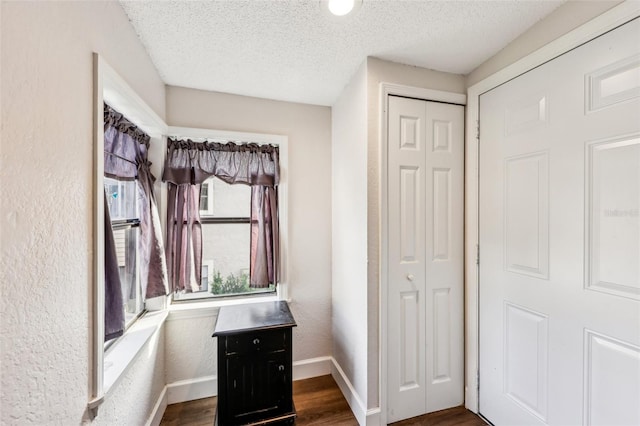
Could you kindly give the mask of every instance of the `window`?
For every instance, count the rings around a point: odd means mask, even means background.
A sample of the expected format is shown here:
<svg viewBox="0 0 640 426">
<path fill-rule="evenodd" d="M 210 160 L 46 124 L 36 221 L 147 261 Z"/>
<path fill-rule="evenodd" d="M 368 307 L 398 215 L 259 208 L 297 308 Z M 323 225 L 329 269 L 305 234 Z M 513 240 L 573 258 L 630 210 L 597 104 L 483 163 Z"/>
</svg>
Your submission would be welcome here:
<svg viewBox="0 0 640 426">
<path fill-rule="evenodd" d="M 201 188 L 200 197 L 200 212 L 201 216 L 213 215 L 213 199 L 210 194 L 211 188 L 211 181 L 209 180 L 202 184 Z"/>
<path fill-rule="evenodd" d="M 140 221 L 138 211 L 138 183 L 134 180 L 117 180 L 104 176 L 104 184 L 116 251 L 125 316 L 125 327 L 127 327 L 142 313 L 144 306 L 141 290 L 139 268 L 138 243 L 140 231 Z"/>
<path fill-rule="evenodd" d="M 202 274 L 199 292 L 176 294 L 174 299 L 179 300 L 198 298 L 250 294 L 275 293 L 275 286 L 263 289 L 254 289 L 249 287 L 250 240 L 251 234 L 251 186 L 240 184 L 230 185 L 215 177 L 211 177 L 201 185 L 200 198 L 200 212 L 202 228 Z"/>
</svg>

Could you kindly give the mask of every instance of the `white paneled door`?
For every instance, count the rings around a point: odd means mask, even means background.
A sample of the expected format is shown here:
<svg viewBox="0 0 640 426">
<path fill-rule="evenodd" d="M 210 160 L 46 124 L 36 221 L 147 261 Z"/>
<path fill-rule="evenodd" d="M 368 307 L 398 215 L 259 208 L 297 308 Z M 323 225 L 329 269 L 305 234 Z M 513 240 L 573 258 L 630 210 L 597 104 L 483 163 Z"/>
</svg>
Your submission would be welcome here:
<svg viewBox="0 0 640 426">
<path fill-rule="evenodd" d="M 463 132 L 464 110 L 463 106 L 390 96 L 388 118 L 388 251 L 387 304 L 388 308 L 387 341 L 387 421 L 391 422 L 462 404 L 463 400 Z"/>
<path fill-rule="evenodd" d="M 635 20 L 480 96 L 480 387 L 480 413 L 496 425 L 640 425 L 640 19 Z"/>
</svg>

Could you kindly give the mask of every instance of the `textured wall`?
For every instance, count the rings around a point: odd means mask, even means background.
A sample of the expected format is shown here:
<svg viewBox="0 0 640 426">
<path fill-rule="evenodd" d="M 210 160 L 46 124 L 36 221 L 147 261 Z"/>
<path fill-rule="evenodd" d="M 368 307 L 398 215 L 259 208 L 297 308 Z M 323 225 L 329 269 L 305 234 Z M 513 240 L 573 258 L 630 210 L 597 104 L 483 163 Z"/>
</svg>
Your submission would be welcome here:
<svg viewBox="0 0 640 426">
<path fill-rule="evenodd" d="M 1 368 L 1 424 L 79 424 L 83 419 L 89 398 L 90 298 L 92 267 L 92 203 L 93 155 L 92 138 L 93 116 L 92 51 L 98 51 L 160 116 L 164 116 L 164 86 L 117 2 L 6 2 L 1 3 L 1 51 L 2 73 L 1 87 L 2 141 L 0 156 L 0 199 L 2 210 L 0 221 L 1 264 L 0 329 L 2 341 Z M 113 390 L 113 403 L 120 400 L 119 409 L 137 419 L 149 416 L 149 398 L 155 403 L 159 391 L 156 382 L 142 389 L 131 385 L 162 369 L 163 360 L 160 356 L 147 364 L 138 363 L 126 380 Z"/>
<path fill-rule="evenodd" d="M 180 88 L 167 86 L 167 125 L 285 135 L 289 142 L 289 180 L 288 184 L 289 212 L 289 295 L 293 300 L 290 306 L 298 325 L 294 330 L 294 361 L 331 355 L 331 217 L 331 108 Z M 175 341 L 183 337 L 168 333 L 169 345 L 181 346 Z"/>
<path fill-rule="evenodd" d="M 140 354 L 138 358 L 123 377 L 112 395 L 108 397 L 99 409 L 99 413 L 94 422 L 95 425 L 114 426 L 140 426 L 146 423 L 165 385 L 165 348 L 166 322 L 164 327 L 150 339 L 150 341 Z"/>
<path fill-rule="evenodd" d="M 467 83 L 469 87 L 496 72 L 522 58 L 606 11 L 620 3 L 622 0 L 588 1 L 577 1 L 573 0 L 564 4 L 533 26 L 507 46 L 472 71 L 467 77 Z"/>
<path fill-rule="evenodd" d="M 217 315 L 213 314 L 202 316 L 179 316 L 171 314 L 166 322 L 167 338 L 165 346 L 166 362 L 166 383 L 170 384 L 177 381 L 194 379 L 217 374 L 216 363 L 216 340 L 211 337 Z"/>
<path fill-rule="evenodd" d="M 368 408 L 378 407 L 379 401 L 379 342 L 378 338 L 379 326 L 379 305 L 380 279 L 379 275 L 380 261 L 380 198 L 380 169 L 379 158 L 381 157 L 379 131 L 381 113 L 380 109 L 379 90 L 381 82 L 391 83 L 456 93 L 465 93 L 465 76 L 446 73 L 394 63 L 373 58 L 368 58 L 367 63 L 368 105 L 368 154 L 367 158 L 368 166 L 368 210 L 367 214 L 368 232 L 368 331 Z"/>
<path fill-rule="evenodd" d="M 366 409 L 367 395 L 367 188 L 367 89 L 366 62 L 361 66 L 332 108 L 332 288 L 332 309 L 333 355 L 354 387 Z"/>
</svg>

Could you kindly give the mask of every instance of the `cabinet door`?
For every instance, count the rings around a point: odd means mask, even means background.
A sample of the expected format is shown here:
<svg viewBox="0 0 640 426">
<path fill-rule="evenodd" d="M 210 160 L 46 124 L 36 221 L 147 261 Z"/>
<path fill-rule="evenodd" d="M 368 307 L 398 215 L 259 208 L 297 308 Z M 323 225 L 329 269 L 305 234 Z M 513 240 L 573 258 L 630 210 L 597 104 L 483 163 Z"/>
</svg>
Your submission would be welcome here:
<svg viewBox="0 0 640 426">
<path fill-rule="evenodd" d="M 268 413 L 286 412 L 291 407 L 291 367 L 288 354 L 283 352 L 266 353 L 256 356 L 228 356 L 226 361 L 228 377 L 227 384 L 227 414 L 232 421 L 249 422 L 259 417 L 262 418 Z"/>
</svg>

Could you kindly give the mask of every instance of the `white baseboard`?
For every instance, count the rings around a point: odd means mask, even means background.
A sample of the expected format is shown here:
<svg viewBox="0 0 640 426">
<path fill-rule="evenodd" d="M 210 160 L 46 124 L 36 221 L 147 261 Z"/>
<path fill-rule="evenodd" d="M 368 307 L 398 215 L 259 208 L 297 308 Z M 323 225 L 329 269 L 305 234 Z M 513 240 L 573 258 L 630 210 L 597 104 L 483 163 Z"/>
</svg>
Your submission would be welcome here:
<svg viewBox="0 0 640 426">
<path fill-rule="evenodd" d="M 293 380 L 296 381 L 331 374 L 331 363 L 332 357 L 328 356 L 320 357 L 298 361 L 293 362 Z"/>
<path fill-rule="evenodd" d="M 217 376 L 205 376 L 200 378 L 178 381 L 166 385 L 167 393 L 167 400 L 168 404 L 172 404 L 205 398 L 215 396 L 217 395 Z"/>
<path fill-rule="evenodd" d="M 146 426 L 157 426 L 159 425 L 167 405 L 177 403 L 215 396 L 217 395 L 217 376 L 205 376 L 200 378 L 177 381 L 166 385 L 161 394 L 148 421 Z M 293 362 L 293 381 L 331 374 L 332 356 L 320 357 Z"/>
<path fill-rule="evenodd" d="M 159 426 L 162 419 L 164 413 L 168 404 L 167 399 L 167 387 L 165 386 L 162 391 L 155 405 L 150 417 L 145 426 Z"/>
<path fill-rule="evenodd" d="M 338 386 L 342 392 L 350 407 L 360 426 L 379 426 L 381 419 L 379 407 L 367 410 L 365 405 L 341 367 L 333 357 L 331 357 L 331 373 Z"/>
<path fill-rule="evenodd" d="M 375 407 L 377 408 L 369 409 L 366 416 L 367 426 L 378 426 L 382 425 L 381 420 L 381 411 L 380 407 Z"/>
</svg>

